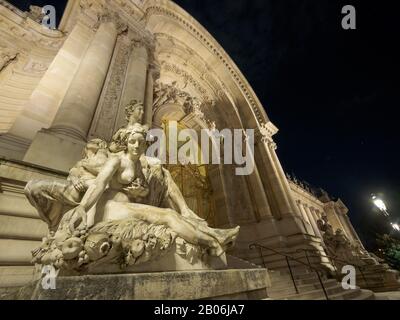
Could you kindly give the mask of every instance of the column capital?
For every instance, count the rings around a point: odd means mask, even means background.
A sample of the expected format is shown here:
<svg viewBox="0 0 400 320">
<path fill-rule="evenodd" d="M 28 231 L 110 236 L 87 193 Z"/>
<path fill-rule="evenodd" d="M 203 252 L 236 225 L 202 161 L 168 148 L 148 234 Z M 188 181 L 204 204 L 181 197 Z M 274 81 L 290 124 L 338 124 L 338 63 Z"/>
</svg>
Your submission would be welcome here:
<svg viewBox="0 0 400 320">
<path fill-rule="evenodd" d="M 102 23 L 113 22 L 117 30 L 117 34 L 120 35 L 127 32 L 128 30 L 128 24 L 122 19 L 120 17 L 117 13 L 110 11 L 108 11 L 102 15 L 99 19 L 99 24 Z"/>
<path fill-rule="evenodd" d="M 278 131 L 278 128 L 275 127 L 272 122 L 267 122 L 269 123 L 264 123 L 259 126 L 259 127 L 255 129 L 255 135 L 256 141 L 260 141 L 266 145 L 270 150 L 275 151 L 277 148 L 277 144 L 274 142 L 273 137 Z"/>
<path fill-rule="evenodd" d="M 262 123 L 257 129 L 258 132 L 261 136 L 261 140 L 262 138 L 263 142 L 270 141 L 268 142 L 273 142 L 273 138 L 272 137 L 279 131 L 277 127 L 271 122 L 266 122 L 268 123 Z"/>
<path fill-rule="evenodd" d="M 106 5 L 104 0 L 81 0 L 79 6 L 80 6 L 80 10 L 78 14 L 78 21 L 82 23 L 94 31 L 98 30 L 100 18 L 106 14 Z"/>
<path fill-rule="evenodd" d="M 331 201 L 331 202 L 324 203 L 324 208 L 329 209 L 334 209 L 335 204 L 333 204 L 335 203 Z"/>
<path fill-rule="evenodd" d="M 130 50 L 131 52 L 137 49 L 141 49 L 142 48 L 146 49 L 148 57 L 149 65 L 152 64 L 158 65 L 158 62 L 156 61 L 155 54 L 156 47 L 154 39 L 144 34 L 140 34 L 135 30 L 131 28 L 129 28 L 127 34 L 130 44 Z"/>
</svg>

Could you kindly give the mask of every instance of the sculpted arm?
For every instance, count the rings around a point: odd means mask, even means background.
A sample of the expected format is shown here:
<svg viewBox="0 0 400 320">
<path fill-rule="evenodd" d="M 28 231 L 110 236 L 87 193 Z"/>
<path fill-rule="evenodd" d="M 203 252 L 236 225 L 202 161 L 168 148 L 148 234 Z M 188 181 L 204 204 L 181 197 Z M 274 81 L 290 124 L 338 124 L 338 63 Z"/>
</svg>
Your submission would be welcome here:
<svg viewBox="0 0 400 320">
<path fill-rule="evenodd" d="M 119 167 L 121 161 L 117 158 L 113 158 L 107 162 L 99 173 L 93 184 L 90 185 L 82 199 L 80 205 L 75 208 L 72 218 L 69 223 L 70 230 L 73 231 L 76 229 L 86 229 L 87 225 L 87 212 L 99 199 L 105 190 L 108 184 L 112 178 L 114 174 Z"/>
<path fill-rule="evenodd" d="M 87 211 L 97 202 L 105 190 L 108 184 L 112 178 L 114 174 L 118 168 L 120 162 L 118 158 L 113 158 L 107 162 L 101 170 L 96 178 L 94 183 L 89 187 L 81 201 L 80 206 Z"/>
</svg>

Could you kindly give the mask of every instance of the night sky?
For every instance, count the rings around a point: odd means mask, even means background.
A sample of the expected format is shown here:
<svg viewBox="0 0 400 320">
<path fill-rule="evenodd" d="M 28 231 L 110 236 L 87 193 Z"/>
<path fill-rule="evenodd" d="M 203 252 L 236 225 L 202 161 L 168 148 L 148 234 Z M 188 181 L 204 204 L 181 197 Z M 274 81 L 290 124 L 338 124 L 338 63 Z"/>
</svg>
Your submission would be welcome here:
<svg viewBox="0 0 400 320">
<path fill-rule="evenodd" d="M 350 217 L 357 231 L 369 247 L 373 246 L 374 232 L 378 231 L 384 220 L 373 208 L 370 198 L 371 193 L 381 194 L 386 203 L 393 220 L 400 219 L 400 154 L 399 150 L 400 126 L 397 110 L 400 105 L 398 82 L 400 53 L 397 44 L 400 34 L 400 11 L 396 1 L 286 0 L 175 0 L 178 4 L 194 17 L 213 35 L 235 62 L 248 80 L 261 101 L 270 119 L 281 131 L 274 137 L 278 145 L 278 154 L 285 170 L 317 187 L 322 187 L 335 197 L 340 197 L 350 210 Z M 341 26 L 341 8 L 348 4 L 355 6 L 357 13 L 357 30 L 343 30 Z M 50 4 L 55 1 L 9 1 L 27 7 L 29 3 Z M 63 1 L 56 1 L 57 7 L 62 11 Z"/>
</svg>

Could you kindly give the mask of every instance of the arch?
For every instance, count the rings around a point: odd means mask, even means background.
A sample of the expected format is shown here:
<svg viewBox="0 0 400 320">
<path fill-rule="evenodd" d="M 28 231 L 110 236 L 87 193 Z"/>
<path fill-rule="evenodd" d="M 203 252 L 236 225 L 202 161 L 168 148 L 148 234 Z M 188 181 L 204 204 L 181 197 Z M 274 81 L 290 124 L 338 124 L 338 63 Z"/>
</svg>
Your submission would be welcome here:
<svg viewBox="0 0 400 320">
<path fill-rule="evenodd" d="M 243 126 L 247 128 L 258 128 L 260 125 L 269 121 L 267 116 L 260 102 L 247 81 L 232 60 L 212 36 L 192 17 L 185 11 L 173 2 L 165 0 L 149 0 L 144 3 L 143 9 L 145 13 L 144 18 L 146 22 L 146 28 L 159 38 L 163 36 L 171 41 L 176 41 L 180 46 L 184 45 L 197 59 L 192 58 L 193 60 L 207 62 L 205 68 L 207 72 L 215 81 L 215 83 L 222 83 L 224 91 L 231 93 L 234 104 L 229 107 L 235 109 L 235 105 L 239 106 L 235 111 L 241 120 Z M 182 62 L 176 51 L 171 51 L 169 59 L 172 61 Z"/>
</svg>

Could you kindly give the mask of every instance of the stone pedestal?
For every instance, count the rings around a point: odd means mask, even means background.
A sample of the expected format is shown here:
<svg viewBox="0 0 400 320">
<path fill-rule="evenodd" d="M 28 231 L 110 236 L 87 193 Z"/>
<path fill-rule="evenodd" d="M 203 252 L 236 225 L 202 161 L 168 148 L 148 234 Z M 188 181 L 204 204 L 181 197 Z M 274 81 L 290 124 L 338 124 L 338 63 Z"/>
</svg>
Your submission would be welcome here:
<svg viewBox="0 0 400 320">
<path fill-rule="evenodd" d="M 216 271 L 191 271 L 135 274 L 95 275 L 56 278 L 56 289 L 44 290 L 40 280 L 35 282 L 19 291 L 15 297 L 17 299 L 50 300 L 183 300 L 206 299 L 233 299 L 254 300 L 267 298 L 267 288 L 271 286 L 267 270 L 259 269 L 226 270 Z"/>
</svg>

